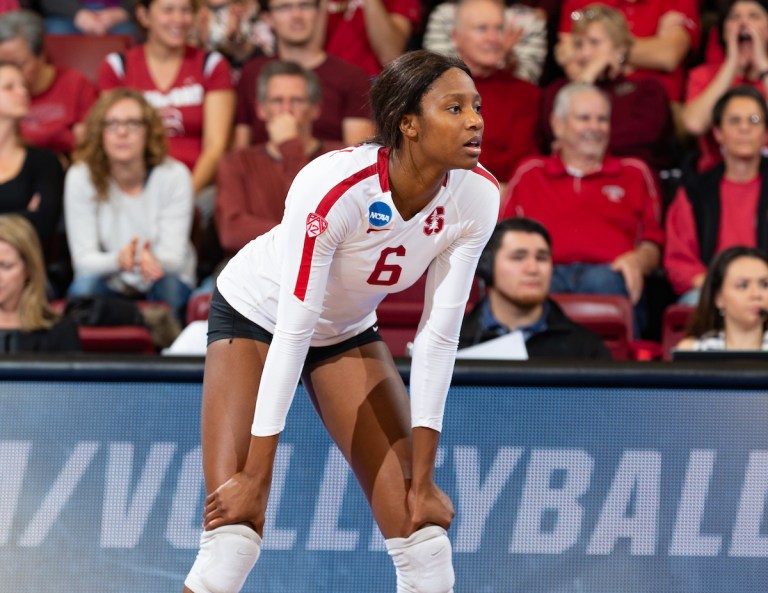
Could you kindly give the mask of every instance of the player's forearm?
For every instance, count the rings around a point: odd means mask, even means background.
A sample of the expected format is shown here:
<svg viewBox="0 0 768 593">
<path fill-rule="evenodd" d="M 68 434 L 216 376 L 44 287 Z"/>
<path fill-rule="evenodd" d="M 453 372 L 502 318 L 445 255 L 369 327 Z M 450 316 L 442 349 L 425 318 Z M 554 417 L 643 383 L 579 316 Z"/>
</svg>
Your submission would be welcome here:
<svg viewBox="0 0 768 593">
<path fill-rule="evenodd" d="M 417 487 L 421 484 L 430 484 L 434 482 L 434 470 L 437 450 L 440 434 L 438 431 L 424 427 L 413 427 L 413 433 L 412 474 L 412 483 L 413 487 Z"/>
</svg>

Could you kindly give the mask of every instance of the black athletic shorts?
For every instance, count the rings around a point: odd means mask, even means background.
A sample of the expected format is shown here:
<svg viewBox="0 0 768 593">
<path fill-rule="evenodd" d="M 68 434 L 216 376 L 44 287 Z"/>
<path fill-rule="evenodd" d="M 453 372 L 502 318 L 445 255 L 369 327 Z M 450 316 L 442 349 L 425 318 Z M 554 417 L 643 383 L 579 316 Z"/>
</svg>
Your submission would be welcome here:
<svg viewBox="0 0 768 593">
<path fill-rule="evenodd" d="M 260 341 L 267 344 L 271 343 L 273 335 L 268 331 L 245 317 L 233 309 L 215 287 L 211 300 L 208 321 L 207 345 L 222 339 L 243 338 Z M 327 346 L 317 347 L 310 347 L 304 364 L 313 365 L 327 359 L 356 347 L 382 340 L 375 324 L 359 334 L 339 343 Z"/>
</svg>

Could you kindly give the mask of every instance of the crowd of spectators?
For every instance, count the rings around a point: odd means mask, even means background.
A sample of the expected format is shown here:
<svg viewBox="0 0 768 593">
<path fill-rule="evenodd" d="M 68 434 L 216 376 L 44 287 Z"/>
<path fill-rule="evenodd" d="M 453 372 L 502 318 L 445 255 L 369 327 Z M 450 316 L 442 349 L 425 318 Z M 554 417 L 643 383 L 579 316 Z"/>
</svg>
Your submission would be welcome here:
<svg viewBox="0 0 768 593">
<path fill-rule="evenodd" d="M 32 223 L 50 267 L 66 261 L 72 273 L 47 284 L 48 295 L 117 294 L 168 301 L 180 320 L 190 292 L 210 289 L 216 268 L 249 240 L 278 224 L 289 184 L 303 164 L 326 151 L 361 142 L 374 134 L 366 92 L 385 64 L 403 52 L 421 47 L 463 58 L 482 97 L 485 123 L 481 162 L 502 183 L 501 221 L 522 216 L 544 226 L 514 230 L 508 237 L 533 242 L 548 252 L 544 298 L 550 291 L 625 295 L 635 307 L 635 334 L 657 340 L 662 309 L 677 301 L 696 305 L 711 261 L 730 246 L 766 249 L 768 210 L 764 197 L 768 78 L 768 2 L 764 0 L 614 0 L 592 1 L 409 0 L 0 0 L 0 205 Z M 105 55 L 95 78 L 61 65 L 45 50 L 48 35 L 130 35 L 130 48 Z M 536 303 L 536 316 L 555 315 L 562 326 L 558 306 L 546 300 Z M 475 322 L 488 316 L 496 297 L 477 305 Z"/>
</svg>

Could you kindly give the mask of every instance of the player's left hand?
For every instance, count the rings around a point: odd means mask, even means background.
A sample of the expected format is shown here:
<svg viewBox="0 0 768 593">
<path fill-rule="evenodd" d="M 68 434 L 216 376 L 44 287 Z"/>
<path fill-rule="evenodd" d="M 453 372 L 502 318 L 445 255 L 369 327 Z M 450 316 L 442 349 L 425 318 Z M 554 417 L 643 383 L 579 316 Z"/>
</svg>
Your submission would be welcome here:
<svg viewBox="0 0 768 593">
<path fill-rule="evenodd" d="M 411 517 L 412 531 L 415 531 L 426 525 L 437 525 L 447 530 L 450 526 L 455 513 L 452 502 L 446 493 L 435 484 L 431 483 L 423 485 L 412 485 L 408 492 L 407 501 Z"/>
</svg>

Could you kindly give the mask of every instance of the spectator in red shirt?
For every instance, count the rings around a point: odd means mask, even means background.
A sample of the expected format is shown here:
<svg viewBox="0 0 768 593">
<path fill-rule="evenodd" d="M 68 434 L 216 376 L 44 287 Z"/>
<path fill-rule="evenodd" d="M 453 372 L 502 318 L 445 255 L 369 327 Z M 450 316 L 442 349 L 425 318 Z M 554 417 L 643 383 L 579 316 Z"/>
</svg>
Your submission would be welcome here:
<svg viewBox="0 0 768 593">
<path fill-rule="evenodd" d="M 505 57 L 504 31 L 505 21 L 503 3 L 497 0 L 462 0 L 457 7 L 453 37 L 458 54 L 469 68 L 482 99 L 483 118 L 486 123 L 483 136 L 481 163 L 496 177 L 501 180 L 509 179 L 515 166 L 523 157 L 535 153 L 535 133 L 540 97 L 540 91 L 538 87 L 511 74 L 508 69 L 500 67 Z"/>
<path fill-rule="evenodd" d="M 22 70 L 31 98 L 29 114 L 21 123 L 21 133 L 24 139 L 32 145 L 52 150 L 62 155 L 69 155 L 79 140 L 83 138 L 85 116 L 97 97 L 96 89 L 86 76 L 76 70 L 50 64 L 45 57 L 44 46 L 45 31 L 42 18 L 32 11 L 22 10 L 3 14 L 0 18 L 0 60 L 16 63 Z"/>
<path fill-rule="evenodd" d="M 136 18 L 146 34 L 146 42 L 130 49 L 123 55 L 110 53 L 100 67 L 98 77 L 99 87 L 104 90 L 125 86 L 141 91 L 149 103 L 161 114 L 168 139 L 170 156 L 182 162 L 191 170 L 197 205 L 206 221 L 212 217 L 214 191 L 201 192 L 213 183 L 218 163 L 228 147 L 234 114 L 235 101 L 229 64 L 221 54 L 189 46 L 187 40 L 194 24 L 194 6 L 191 0 L 138 0 L 136 8 Z"/>
<path fill-rule="evenodd" d="M 520 164 L 508 186 L 502 217 L 524 216 L 538 220 L 550 230 L 553 240 L 553 260 L 556 265 L 551 292 L 564 292 L 626 295 L 637 304 L 643 292 L 644 278 L 658 267 L 661 253 L 662 235 L 658 194 L 653 175 L 645 164 L 635 158 L 616 158 L 606 154 L 610 133 L 610 102 L 597 87 L 584 83 L 572 83 L 562 88 L 556 98 L 551 121 L 558 149 L 554 156 L 529 158 Z"/>
<path fill-rule="evenodd" d="M 232 255 L 257 236 L 265 233 L 279 223 L 283 215 L 285 199 L 294 177 L 309 161 L 326 152 L 344 147 L 339 141 L 323 141 L 312 135 L 312 124 L 319 116 L 321 108 L 321 86 L 317 75 L 293 62 L 271 61 L 262 68 L 258 81 L 258 101 L 255 107 L 259 117 L 265 123 L 269 138 L 266 143 L 231 152 L 220 163 L 218 173 L 216 209 L 215 219 L 222 247 L 227 255 Z"/>
<path fill-rule="evenodd" d="M 671 2 L 664 0 L 602 0 L 602 4 L 615 8 L 624 14 L 634 39 L 626 61 L 633 71 L 632 76 L 657 78 L 664 84 L 671 102 L 679 102 L 683 99 L 684 79 L 684 62 L 690 50 L 698 47 L 700 35 L 698 0 L 678 0 Z M 572 24 L 586 13 L 590 0 L 565 0 L 561 9 L 558 44 L 555 50 L 558 63 L 567 71 L 573 66 L 574 54 L 570 36 Z"/>
<path fill-rule="evenodd" d="M 619 11 L 603 5 L 594 4 L 584 11 L 583 16 L 572 24 L 572 42 L 574 54 L 573 67 L 567 72 L 571 78 L 561 78 L 551 83 L 544 91 L 539 118 L 541 149 L 547 155 L 551 150 L 553 135 L 549 121 L 556 93 L 571 80 L 595 84 L 611 99 L 611 118 L 609 150 L 613 156 L 636 156 L 657 170 L 673 165 L 674 159 L 671 154 L 672 134 L 672 121 L 668 98 L 664 87 L 658 80 L 650 78 L 627 78 L 627 58 L 634 41 L 623 16 Z"/>
<path fill-rule="evenodd" d="M 715 103 L 730 88 L 746 84 L 758 89 L 764 96 L 768 95 L 768 3 L 761 0 L 736 0 L 730 6 L 722 22 L 720 36 L 725 48 L 725 59 L 719 63 L 706 63 L 691 70 L 688 81 L 686 99 L 682 114 L 684 125 L 689 133 L 698 137 L 700 155 L 698 165 L 699 170 L 705 170 L 721 161 L 718 143 L 712 134 L 712 114 Z"/>
<path fill-rule="evenodd" d="M 262 17 L 273 30 L 276 40 L 276 52 L 274 58 L 258 57 L 245 64 L 238 86 L 238 100 L 234 148 L 243 148 L 268 141 L 268 135 L 263 121 L 255 113 L 257 79 L 262 68 L 271 60 L 286 60 L 300 64 L 303 68 L 311 70 L 319 77 L 322 88 L 322 111 L 313 126 L 313 133 L 317 138 L 340 141 L 348 145 L 353 145 L 373 136 L 374 130 L 368 99 L 370 84 L 368 76 L 362 69 L 323 50 L 317 38 L 320 16 L 319 0 L 260 0 Z"/>
<path fill-rule="evenodd" d="M 420 25 L 421 7 L 418 0 L 328 0 L 325 47 L 329 54 L 335 55 L 362 68 L 371 77 L 376 77 L 384 66 L 404 52 L 411 34 Z"/>
<path fill-rule="evenodd" d="M 707 266 L 716 254 L 731 246 L 742 245 L 768 250 L 768 160 L 760 153 L 768 138 L 768 108 L 761 92 L 751 86 L 740 86 L 727 91 L 716 103 L 712 113 L 713 131 L 724 161 L 708 171 L 686 177 L 667 213 L 666 222 L 667 242 L 664 257 L 664 265 L 670 282 L 683 304 L 696 304 L 706 275 Z"/>
</svg>

